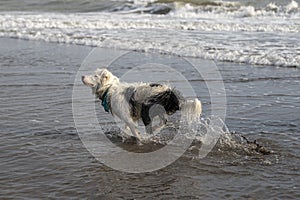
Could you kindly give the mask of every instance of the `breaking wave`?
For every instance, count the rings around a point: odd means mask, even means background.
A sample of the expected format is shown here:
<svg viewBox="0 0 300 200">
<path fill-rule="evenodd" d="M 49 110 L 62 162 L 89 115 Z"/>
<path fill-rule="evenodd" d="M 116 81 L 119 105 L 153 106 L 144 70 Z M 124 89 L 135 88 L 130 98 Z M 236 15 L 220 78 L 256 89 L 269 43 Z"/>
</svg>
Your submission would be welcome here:
<svg viewBox="0 0 300 200">
<path fill-rule="evenodd" d="M 129 1 L 117 6 L 112 6 L 101 12 L 76 12 L 70 13 L 36 12 L 0 12 L 0 37 L 6 37 L 22 39 L 100 47 L 140 51 L 146 52 L 151 51 L 189 57 L 195 57 L 220 61 L 258 65 L 268 65 L 288 67 L 300 67 L 300 35 L 300 14 L 298 2 L 292 1 L 284 6 L 271 3 L 263 7 L 246 6 L 239 3 L 225 2 L 200 1 L 196 3 L 192 1 L 173 2 L 168 0 L 162 1 L 141 1 Z"/>
</svg>

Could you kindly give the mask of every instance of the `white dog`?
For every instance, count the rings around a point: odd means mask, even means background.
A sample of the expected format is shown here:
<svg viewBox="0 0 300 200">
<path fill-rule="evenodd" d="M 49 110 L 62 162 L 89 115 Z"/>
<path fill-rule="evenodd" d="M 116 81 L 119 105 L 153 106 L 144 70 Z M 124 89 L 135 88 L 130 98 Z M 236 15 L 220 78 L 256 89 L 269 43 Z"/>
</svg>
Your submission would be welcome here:
<svg viewBox="0 0 300 200">
<path fill-rule="evenodd" d="M 200 116 L 202 110 L 201 103 L 198 99 L 191 100 L 187 100 L 182 96 L 180 92 L 168 86 L 154 83 L 151 84 L 147 83 L 130 83 L 120 82 L 119 79 L 106 69 L 97 69 L 94 75 L 81 76 L 84 84 L 92 88 L 93 94 L 102 101 L 102 105 L 106 112 L 111 112 L 112 115 L 116 116 L 125 122 L 126 126 L 130 129 L 133 134 L 141 143 L 142 139 L 137 129 L 137 121 L 141 119 L 145 126 L 147 133 L 152 134 L 154 130 L 163 126 L 166 122 L 166 115 L 173 115 L 177 110 L 181 110 L 183 115 L 190 115 L 189 118 L 196 118 Z M 152 119 L 157 116 L 160 118 L 160 124 L 156 127 L 152 127 Z"/>
</svg>

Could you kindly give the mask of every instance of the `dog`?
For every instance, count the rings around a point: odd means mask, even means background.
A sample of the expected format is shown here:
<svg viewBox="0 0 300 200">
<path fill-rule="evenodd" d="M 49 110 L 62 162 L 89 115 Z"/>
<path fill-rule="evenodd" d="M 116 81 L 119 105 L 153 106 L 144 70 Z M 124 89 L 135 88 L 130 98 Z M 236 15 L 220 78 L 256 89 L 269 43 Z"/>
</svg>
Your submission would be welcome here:
<svg viewBox="0 0 300 200">
<path fill-rule="evenodd" d="M 114 76 L 111 72 L 106 69 L 97 69 L 94 75 L 88 75 L 82 76 L 82 82 L 91 88 L 94 95 L 101 100 L 105 111 L 108 112 L 124 121 L 126 128 L 129 128 L 133 135 L 137 138 L 139 142 L 143 142 L 140 134 L 137 130 L 137 122 L 141 119 L 145 127 L 146 134 L 151 134 L 156 130 L 164 126 L 167 122 L 166 115 L 171 115 L 180 110 L 183 116 L 188 116 L 187 121 L 199 117 L 202 111 L 201 103 L 198 99 L 190 100 L 185 99 L 181 93 L 176 89 L 164 84 L 152 83 L 131 83 L 121 82 L 118 77 Z M 158 117 L 160 119 L 160 123 L 156 126 L 152 128 L 152 124 L 154 117 Z"/>
</svg>

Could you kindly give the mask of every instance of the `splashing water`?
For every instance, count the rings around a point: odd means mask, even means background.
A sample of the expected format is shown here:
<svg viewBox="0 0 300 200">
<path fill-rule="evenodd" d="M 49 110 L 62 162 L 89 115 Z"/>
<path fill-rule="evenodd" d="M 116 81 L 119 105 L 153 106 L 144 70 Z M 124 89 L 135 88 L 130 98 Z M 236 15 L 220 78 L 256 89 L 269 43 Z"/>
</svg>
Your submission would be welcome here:
<svg viewBox="0 0 300 200">
<path fill-rule="evenodd" d="M 192 155 L 192 159 L 199 159 L 204 157 L 211 151 L 215 154 L 221 153 L 224 157 L 225 154 L 232 156 L 263 155 L 273 154 L 274 152 L 257 143 L 256 140 L 250 141 L 244 136 L 235 132 L 231 132 L 226 125 L 223 120 L 216 116 L 199 118 L 190 123 L 178 120 L 168 122 L 165 127 L 151 135 L 142 134 L 143 139 L 145 140 L 143 146 L 138 147 L 138 152 L 145 152 L 154 151 L 168 144 L 177 145 L 181 144 L 176 144 L 172 141 L 177 133 L 184 138 L 194 140 L 186 152 L 193 154 Z M 137 147 L 136 140 L 133 136 L 128 136 L 128 132 L 122 131 L 118 128 L 113 127 L 105 131 L 106 136 L 110 138 L 114 142 L 121 143 L 123 148 L 128 149 L 128 145 L 130 145 L 130 151 L 136 151 L 135 147 Z"/>
</svg>

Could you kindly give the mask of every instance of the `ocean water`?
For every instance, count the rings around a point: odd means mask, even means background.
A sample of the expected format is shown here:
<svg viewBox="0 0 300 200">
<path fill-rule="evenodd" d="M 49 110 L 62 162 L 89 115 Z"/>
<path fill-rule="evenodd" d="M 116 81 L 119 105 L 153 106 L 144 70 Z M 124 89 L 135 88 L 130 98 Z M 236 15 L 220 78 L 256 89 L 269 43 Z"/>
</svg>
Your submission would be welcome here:
<svg viewBox="0 0 300 200">
<path fill-rule="evenodd" d="M 204 159 L 199 159 L 197 149 L 202 140 L 195 140 L 190 148 L 174 163 L 157 171 L 137 174 L 133 174 L 117 171 L 106 166 L 92 156 L 83 145 L 76 130 L 72 112 L 72 94 L 75 76 L 81 64 L 93 48 L 76 45 L 66 45 L 50 43 L 1 38 L 0 57 L 0 86 L 1 90 L 0 145 L 0 199 L 44 198 L 107 199 L 218 199 L 297 199 L 299 195 L 299 152 L 300 127 L 299 118 L 300 107 L 299 98 L 299 68 L 275 68 L 271 66 L 259 67 L 242 64 L 216 63 L 223 77 L 227 96 L 227 108 L 226 123 L 228 130 L 222 130 L 220 139 L 212 151 Z M 133 143 L 123 143 L 116 135 L 117 130 L 109 114 L 105 113 L 98 102 L 96 107 L 99 123 L 107 128 L 106 134 L 111 138 L 113 142 L 130 151 L 152 151 L 160 147 L 161 143 L 150 143 L 141 147 Z M 190 71 L 185 71 L 189 81 L 196 87 L 196 91 L 203 104 L 203 118 L 209 116 L 210 104 L 210 97 L 205 89 L 203 80 L 195 80 Z M 134 55 L 115 71 L 125 71 L 136 57 Z M 252 142 L 255 140 L 268 151 L 260 151 Z M 109 53 L 116 50 L 105 50 Z M 169 55 L 163 55 L 166 59 Z"/>
<path fill-rule="evenodd" d="M 125 1 L 78 0 L 52 1 L 32 0 L 22 1 L 12 0 L 8 1 L 0 0 L 0 113 L 0 199 L 60 199 L 211 199 L 299 199 L 300 134 L 300 93 L 299 89 L 300 77 L 299 67 L 300 59 L 300 16 L 299 1 L 210 1 L 186 0 L 177 2 L 166 0 L 159 1 L 147 0 Z M 127 70 L 140 58 L 155 53 L 162 60 L 176 63 L 178 58 L 213 60 L 219 68 L 225 87 L 227 100 L 226 127 L 217 130 L 221 135 L 219 141 L 207 157 L 200 159 L 197 150 L 202 141 L 201 136 L 195 140 L 189 149 L 174 163 L 157 171 L 137 174 L 132 174 L 113 170 L 94 158 L 84 146 L 76 130 L 72 110 L 72 92 L 77 71 L 94 47 L 101 47 L 108 55 L 123 50 L 133 50 L 134 54 L 122 63 L 116 63 L 114 74 L 118 74 Z M 105 133 L 115 143 L 126 150 L 139 152 L 152 151 L 164 145 L 162 137 L 141 147 L 132 142 L 122 142 L 118 130 L 111 119 L 96 102 L 99 123 L 107 129 Z M 194 88 L 197 95 L 203 104 L 203 121 L 207 120 L 211 109 L 211 100 L 204 79 L 195 79 L 195 74 L 184 65 L 179 65 L 178 70 L 182 70 Z M 177 84 L 171 81 L 171 85 Z M 142 79 L 147 77 L 136 77 Z"/>
<path fill-rule="evenodd" d="M 17 38 L 29 40 L 40 40 L 50 42 L 63 43 L 141 51 L 153 51 L 175 55 L 249 64 L 258 65 L 268 65 L 288 67 L 300 67 L 299 35 L 300 27 L 300 14 L 299 1 L 215 1 L 190 0 L 173 2 L 168 0 L 162 1 L 145 0 L 127 1 L 77 0 L 49 1 L 32 0 L 23 2 L 11 0 L 13 1 L 0 1 L 1 6 L 0 21 L 0 37 Z"/>
</svg>

